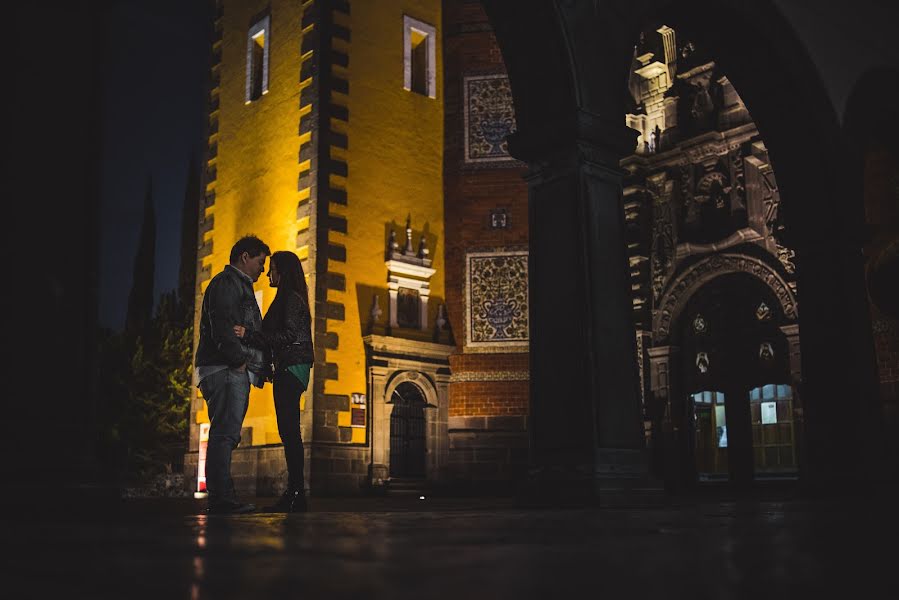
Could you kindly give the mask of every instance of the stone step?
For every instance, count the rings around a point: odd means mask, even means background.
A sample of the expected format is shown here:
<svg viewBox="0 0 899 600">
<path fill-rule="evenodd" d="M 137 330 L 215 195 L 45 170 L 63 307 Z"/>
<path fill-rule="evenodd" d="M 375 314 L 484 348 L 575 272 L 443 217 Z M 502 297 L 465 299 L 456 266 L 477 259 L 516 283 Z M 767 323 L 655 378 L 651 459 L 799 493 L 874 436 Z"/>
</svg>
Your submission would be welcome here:
<svg viewBox="0 0 899 600">
<path fill-rule="evenodd" d="M 399 478 L 393 477 L 388 480 L 387 487 L 387 491 L 388 495 L 401 495 L 405 496 L 420 495 L 426 495 L 430 487 L 428 481 L 422 478 Z"/>
</svg>

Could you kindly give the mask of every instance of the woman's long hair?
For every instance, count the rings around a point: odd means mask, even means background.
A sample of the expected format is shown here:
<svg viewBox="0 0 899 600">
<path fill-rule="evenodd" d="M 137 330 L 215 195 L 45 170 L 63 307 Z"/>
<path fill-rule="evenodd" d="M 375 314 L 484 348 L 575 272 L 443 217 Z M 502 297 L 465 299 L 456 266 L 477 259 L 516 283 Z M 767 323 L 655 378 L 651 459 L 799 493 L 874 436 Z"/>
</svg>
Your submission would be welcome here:
<svg viewBox="0 0 899 600">
<path fill-rule="evenodd" d="M 294 252 L 284 251 L 278 251 L 271 255 L 271 260 L 274 264 L 279 275 L 276 296 L 271 306 L 280 312 L 286 304 L 286 300 L 291 293 L 296 293 L 300 296 L 303 306 L 309 310 L 308 288 L 301 262 Z"/>
</svg>

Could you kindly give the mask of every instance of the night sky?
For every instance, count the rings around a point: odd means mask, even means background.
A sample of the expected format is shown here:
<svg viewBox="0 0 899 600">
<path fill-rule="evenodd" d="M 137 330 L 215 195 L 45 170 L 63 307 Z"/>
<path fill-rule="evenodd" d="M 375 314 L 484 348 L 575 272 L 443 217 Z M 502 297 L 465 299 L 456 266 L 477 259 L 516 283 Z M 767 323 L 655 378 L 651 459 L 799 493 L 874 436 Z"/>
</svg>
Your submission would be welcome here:
<svg viewBox="0 0 899 600">
<path fill-rule="evenodd" d="M 206 101 L 212 20 L 210 3 L 203 0 L 122 0 L 112 4 L 109 13 L 104 98 L 102 173 L 101 177 L 100 326 L 117 329 L 123 328 L 148 179 L 152 176 L 157 225 L 155 285 L 155 297 L 177 287 L 180 249 L 181 211 L 191 154 L 200 166 L 205 148 Z"/>
</svg>

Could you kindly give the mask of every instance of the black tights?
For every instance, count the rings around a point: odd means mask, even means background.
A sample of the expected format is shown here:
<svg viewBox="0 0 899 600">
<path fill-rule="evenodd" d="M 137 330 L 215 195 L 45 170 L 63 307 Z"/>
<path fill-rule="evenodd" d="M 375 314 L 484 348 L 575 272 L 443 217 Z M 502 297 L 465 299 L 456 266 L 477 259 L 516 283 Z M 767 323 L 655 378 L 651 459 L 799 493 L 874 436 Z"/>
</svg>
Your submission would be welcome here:
<svg viewBox="0 0 899 600">
<path fill-rule="evenodd" d="M 273 390 L 278 429 L 283 444 L 289 477 L 288 481 L 289 489 L 304 490 L 304 449 L 300 426 L 300 396 L 305 390 L 303 383 L 291 373 L 286 371 L 280 371 L 274 375 L 273 384 Z"/>
</svg>

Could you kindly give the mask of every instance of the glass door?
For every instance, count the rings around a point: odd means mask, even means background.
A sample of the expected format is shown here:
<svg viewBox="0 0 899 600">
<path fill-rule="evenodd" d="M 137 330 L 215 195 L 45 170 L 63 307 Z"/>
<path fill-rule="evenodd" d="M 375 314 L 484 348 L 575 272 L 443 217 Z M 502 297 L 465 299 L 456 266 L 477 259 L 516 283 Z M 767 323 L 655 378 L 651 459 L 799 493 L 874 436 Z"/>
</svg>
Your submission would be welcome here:
<svg viewBox="0 0 899 600">
<path fill-rule="evenodd" d="M 793 414 L 793 401 L 792 386 L 783 384 L 767 384 L 750 390 L 749 395 L 750 402 L 755 479 L 775 478 L 796 476 L 798 471 Z"/>
<path fill-rule="evenodd" d="M 725 393 L 717 391 L 700 391 L 691 395 L 693 427 L 693 447 L 696 472 L 700 481 L 728 480 L 728 444 Z"/>
</svg>

